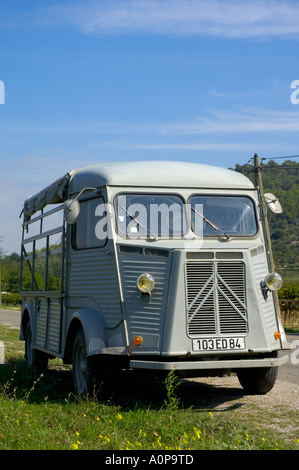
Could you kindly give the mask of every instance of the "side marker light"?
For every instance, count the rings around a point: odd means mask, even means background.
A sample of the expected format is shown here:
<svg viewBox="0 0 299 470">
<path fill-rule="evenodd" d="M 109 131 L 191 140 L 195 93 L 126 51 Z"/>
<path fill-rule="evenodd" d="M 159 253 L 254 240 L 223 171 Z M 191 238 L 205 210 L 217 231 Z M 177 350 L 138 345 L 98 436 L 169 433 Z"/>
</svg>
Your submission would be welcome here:
<svg viewBox="0 0 299 470">
<path fill-rule="evenodd" d="M 134 339 L 134 344 L 137 346 L 141 345 L 143 341 L 143 338 L 140 336 L 136 336 Z"/>
</svg>

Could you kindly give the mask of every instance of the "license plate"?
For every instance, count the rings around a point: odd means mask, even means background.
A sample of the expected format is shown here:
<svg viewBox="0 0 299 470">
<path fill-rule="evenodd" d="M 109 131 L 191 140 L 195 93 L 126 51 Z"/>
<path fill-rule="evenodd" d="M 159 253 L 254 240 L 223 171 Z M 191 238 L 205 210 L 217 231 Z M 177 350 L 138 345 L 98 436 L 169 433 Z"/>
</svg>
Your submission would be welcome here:
<svg viewBox="0 0 299 470">
<path fill-rule="evenodd" d="M 226 338 L 215 338 L 193 339 L 193 351 L 215 351 L 236 350 L 241 350 L 245 349 L 245 339 L 241 337 L 230 337 Z"/>
</svg>

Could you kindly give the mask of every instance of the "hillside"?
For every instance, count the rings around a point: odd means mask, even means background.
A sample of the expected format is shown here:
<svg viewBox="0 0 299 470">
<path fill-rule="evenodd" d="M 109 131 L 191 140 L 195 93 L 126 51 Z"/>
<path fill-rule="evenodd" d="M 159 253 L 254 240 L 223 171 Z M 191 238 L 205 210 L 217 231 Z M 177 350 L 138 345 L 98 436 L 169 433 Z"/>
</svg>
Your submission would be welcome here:
<svg viewBox="0 0 299 470">
<path fill-rule="evenodd" d="M 276 163 L 273 159 L 266 164 L 262 164 L 262 175 L 264 191 L 274 193 L 281 203 L 283 208 L 283 213 L 279 215 L 274 214 L 268 210 L 273 252 L 276 269 L 285 277 L 299 279 L 299 163 L 291 160 L 286 160 L 281 164 Z M 248 164 L 244 166 L 237 164 L 234 170 L 244 174 L 254 182 L 255 176 L 252 165 Z"/>
</svg>

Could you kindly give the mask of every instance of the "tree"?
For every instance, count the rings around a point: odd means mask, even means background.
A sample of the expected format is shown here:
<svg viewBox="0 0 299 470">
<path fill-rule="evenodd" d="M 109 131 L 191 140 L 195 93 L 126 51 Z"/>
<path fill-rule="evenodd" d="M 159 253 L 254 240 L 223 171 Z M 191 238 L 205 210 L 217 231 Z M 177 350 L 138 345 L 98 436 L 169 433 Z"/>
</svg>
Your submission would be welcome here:
<svg viewBox="0 0 299 470">
<path fill-rule="evenodd" d="M 281 165 L 277 164 L 274 160 L 270 160 L 267 164 L 262 164 L 262 174 L 264 191 L 274 193 L 281 203 L 283 208 L 283 213 L 279 215 L 274 214 L 268 210 L 268 215 L 274 259 L 276 267 L 292 277 L 299 277 L 299 252 L 298 248 L 299 242 L 299 207 L 298 203 L 299 199 L 299 163 L 291 160 L 284 161 Z M 248 164 L 244 166 L 237 164 L 234 170 L 246 175 L 255 183 L 255 177 L 252 166 Z"/>
</svg>

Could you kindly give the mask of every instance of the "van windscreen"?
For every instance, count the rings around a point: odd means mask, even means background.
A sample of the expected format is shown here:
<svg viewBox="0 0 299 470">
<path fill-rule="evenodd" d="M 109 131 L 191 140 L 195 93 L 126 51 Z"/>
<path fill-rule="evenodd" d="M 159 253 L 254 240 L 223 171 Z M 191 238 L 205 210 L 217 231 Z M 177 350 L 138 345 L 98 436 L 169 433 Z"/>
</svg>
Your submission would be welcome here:
<svg viewBox="0 0 299 470">
<path fill-rule="evenodd" d="M 117 225 L 119 232 L 130 238 L 153 238 L 162 237 L 164 238 L 181 237 L 186 231 L 187 222 L 184 207 L 184 202 L 180 196 L 169 194 L 122 194 L 117 197 L 116 202 Z"/>
<path fill-rule="evenodd" d="M 221 235 L 234 236 L 253 236 L 257 231 L 257 222 L 255 208 L 253 202 L 249 197 L 235 196 L 224 196 L 201 195 L 190 198 L 192 229 L 197 235 L 210 236 Z"/>
</svg>

